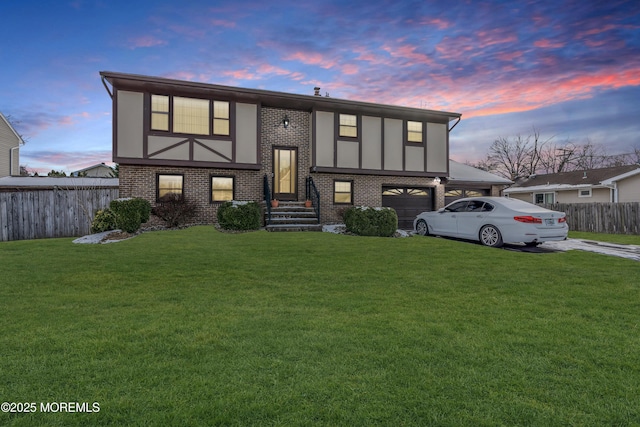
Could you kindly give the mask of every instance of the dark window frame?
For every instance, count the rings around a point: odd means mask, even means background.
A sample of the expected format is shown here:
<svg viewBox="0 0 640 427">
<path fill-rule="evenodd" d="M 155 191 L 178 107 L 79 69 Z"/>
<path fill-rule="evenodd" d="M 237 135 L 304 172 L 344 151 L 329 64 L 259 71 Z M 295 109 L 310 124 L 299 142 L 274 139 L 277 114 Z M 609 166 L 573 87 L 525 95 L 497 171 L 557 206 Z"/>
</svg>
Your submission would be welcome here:
<svg viewBox="0 0 640 427">
<path fill-rule="evenodd" d="M 360 125 L 361 119 L 359 114 L 343 113 L 338 113 L 337 128 L 338 138 L 346 138 L 350 140 L 358 140 L 360 135 Z M 355 117 L 355 126 L 345 125 L 341 125 L 341 116 L 350 116 Z M 350 135 L 342 135 L 342 127 L 344 126 L 350 128 L 354 128 L 356 132 L 356 136 Z"/>
<path fill-rule="evenodd" d="M 236 188 L 236 176 L 232 175 L 217 175 L 211 174 L 209 181 L 209 186 L 210 204 L 220 204 L 231 200 L 235 200 Z M 232 179 L 232 198 L 229 200 L 213 200 L 213 178 L 228 178 Z"/>
<path fill-rule="evenodd" d="M 337 179 L 333 179 L 333 188 L 332 192 L 333 196 L 332 195 L 334 205 L 354 205 L 354 180 Z M 342 192 L 336 192 L 336 183 L 350 183 L 350 193 Z M 350 202 L 336 202 L 336 194 L 350 194 Z"/>
<path fill-rule="evenodd" d="M 235 124 L 235 116 L 233 113 L 233 102 L 229 100 L 188 95 L 177 93 L 168 93 L 155 92 L 147 94 L 149 110 L 148 119 L 149 134 L 166 135 L 193 136 L 198 137 L 214 138 L 224 140 L 232 140 L 233 128 Z M 174 97 L 189 99 L 200 100 L 205 100 L 209 102 L 208 109 L 208 121 L 209 133 L 205 134 L 174 132 L 175 116 Z M 168 112 L 156 111 L 152 109 L 152 96 L 157 96 L 168 97 Z M 156 129 L 152 128 L 152 118 L 154 114 L 162 114 L 168 116 L 168 130 Z M 228 118 L 215 117 L 215 102 L 223 102 L 228 104 Z M 228 120 L 228 126 L 229 130 L 227 134 L 223 134 L 215 133 L 215 120 Z"/>
<path fill-rule="evenodd" d="M 185 186 L 185 181 L 184 174 L 174 173 L 157 173 L 156 176 L 156 201 L 159 202 L 161 201 L 160 192 L 160 177 L 163 176 L 178 176 L 182 178 L 182 184 L 180 194 L 182 196 L 184 196 Z"/>
<path fill-rule="evenodd" d="M 405 145 L 418 146 L 424 146 L 426 139 L 426 126 L 425 122 L 413 120 L 404 120 L 404 139 Z M 411 141 L 409 138 L 409 122 L 417 123 L 421 123 L 421 141 Z"/>
</svg>

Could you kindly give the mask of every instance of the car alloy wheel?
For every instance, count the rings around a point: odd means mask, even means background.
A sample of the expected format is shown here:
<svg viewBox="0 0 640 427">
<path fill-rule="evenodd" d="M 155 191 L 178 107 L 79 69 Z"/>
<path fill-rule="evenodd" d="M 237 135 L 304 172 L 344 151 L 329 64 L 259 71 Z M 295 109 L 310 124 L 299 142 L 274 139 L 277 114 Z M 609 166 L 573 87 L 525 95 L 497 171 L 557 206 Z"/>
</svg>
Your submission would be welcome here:
<svg viewBox="0 0 640 427">
<path fill-rule="evenodd" d="M 429 235 L 429 232 L 427 223 L 423 220 L 419 220 L 416 225 L 416 230 L 418 234 L 422 236 L 426 236 Z"/>
<path fill-rule="evenodd" d="M 494 226 L 490 225 L 487 225 L 481 228 L 480 235 L 480 242 L 484 245 L 491 247 L 501 247 L 503 244 L 503 242 L 500 231 Z"/>
</svg>

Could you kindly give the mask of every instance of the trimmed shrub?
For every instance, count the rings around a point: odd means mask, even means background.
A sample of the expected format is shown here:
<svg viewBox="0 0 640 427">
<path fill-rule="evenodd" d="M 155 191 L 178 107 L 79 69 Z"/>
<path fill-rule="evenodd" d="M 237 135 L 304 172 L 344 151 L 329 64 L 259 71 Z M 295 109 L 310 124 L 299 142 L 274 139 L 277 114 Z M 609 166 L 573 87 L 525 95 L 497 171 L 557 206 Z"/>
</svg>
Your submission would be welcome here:
<svg viewBox="0 0 640 427">
<path fill-rule="evenodd" d="M 131 201 L 137 205 L 137 209 L 140 211 L 141 223 L 145 223 L 149 221 L 150 217 L 151 209 L 151 204 L 146 199 L 140 198 L 133 198 Z"/>
<path fill-rule="evenodd" d="M 390 208 L 351 207 L 346 210 L 344 214 L 344 219 L 347 230 L 355 234 L 363 236 L 374 236 L 387 237 L 391 236 L 396 232 L 398 224 L 398 219 L 397 214 L 394 209 Z"/>
<path fill-rule="evenodd" d="M 192 202 L 185 199 L 182 195 L 174 193 L 169 193 L 160 199 L 152 210 L 154 214 L 166 222 L 169 227 L 176 227 L 185 223 L 193 217 L 196 212 L 196 205 Z"/>
<path fill-rule="evenodd" d="M 230 202 L 225 202 L 218 208 L 217 215 L 218 222 L 221 228 L 231 230 L 256 230 L 260 228 L 261 214 L 260 206 L 255 202 L 238 202 L 232 201 Z"/>
<path fill-rule="evenodd" d="M 117 228 L 129 233 L 135 233 L 141 227 L 141 213 L 139 207 L 139 203 L 133 198 L 126 198 L 124 199 L 115 199 L 110 202 L 110 208 L 114 213 L 116 217 L 116 222 Z"/>
<path fill-rule="evenodd" d="M 91 225 L 91 233 L 100 233 L 106 231 L 113 230 L 117 228 L 116 216 L 113 211 L 108 208 L 100 210 L 99 209 L 96 213 Z"/>
</svg>

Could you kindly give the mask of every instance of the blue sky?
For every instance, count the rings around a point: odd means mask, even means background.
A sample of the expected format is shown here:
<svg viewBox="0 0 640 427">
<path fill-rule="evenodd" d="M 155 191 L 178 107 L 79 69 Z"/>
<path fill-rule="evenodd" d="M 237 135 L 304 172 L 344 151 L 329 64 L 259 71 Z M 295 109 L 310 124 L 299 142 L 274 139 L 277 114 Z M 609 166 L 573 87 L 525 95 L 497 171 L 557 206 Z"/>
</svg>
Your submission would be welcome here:
<svg viewBox="0 0 640 427">
<path fill-rule="evenodd" d="M 0 65 L 0 112 L 17 122 L 16 129 L 28 139 L 21 151 L 21 164 L 44 173 L 52 169 L 70 171 L 111 160 L 111 101 L 100 80 L 99 71 L 115 71 L 311 95 L 316 84 L 333 97 L 462 113 L 462 120 L 451 134 L 451 157 L 459 161 L 479 161 L 496 138 L 530 134 L 534 126 L 546 140 L 601 143 L 611 155 L 640 148 L 640 2 L 636 1 L 435 1 L 179 1 L 62 0 L 58 1 L 0 0 Z"/>
</svg>

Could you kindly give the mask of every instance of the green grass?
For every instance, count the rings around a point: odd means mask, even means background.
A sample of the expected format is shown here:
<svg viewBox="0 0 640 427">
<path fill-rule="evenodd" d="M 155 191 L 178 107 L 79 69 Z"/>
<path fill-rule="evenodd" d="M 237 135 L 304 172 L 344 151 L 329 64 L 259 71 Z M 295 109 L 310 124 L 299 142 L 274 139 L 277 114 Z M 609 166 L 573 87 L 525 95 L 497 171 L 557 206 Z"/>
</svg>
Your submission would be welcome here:
<svg viewBox="0 0 640 427">
<path fill-rule="evenodd" d="M 318 233 L 267 233 L 223 234 L 208 226 L 146 234 L 110 245 L 73 245 L 68 239 L 0 243 L 0 402 L 99 402 L 100 413 L 0 414 L 0 424 L 16 426 L 59 425 L 312 425 L 345 426 L 400 425 L 489 426 L 640 425 L 640 262 L 577 251 L 541 254 L 521 253 L 439 238 L 368 238 Z"/>
<path fill-rule="evenodd" d="M 569 238 L 583 239 L 607 242 L 621 244 L 640 245 L 640 235 L 611 234 L 600 233 L 582 232 L 569 232 Z"/>
</svg>

